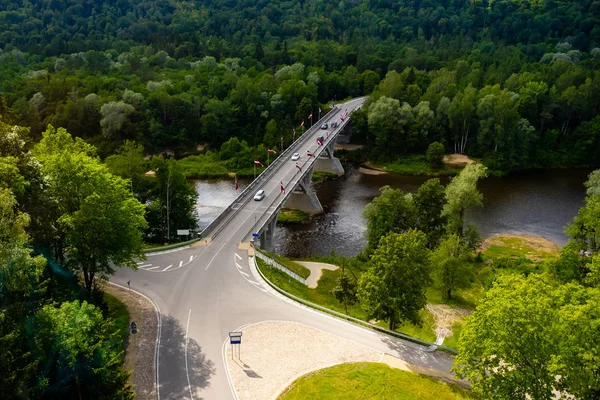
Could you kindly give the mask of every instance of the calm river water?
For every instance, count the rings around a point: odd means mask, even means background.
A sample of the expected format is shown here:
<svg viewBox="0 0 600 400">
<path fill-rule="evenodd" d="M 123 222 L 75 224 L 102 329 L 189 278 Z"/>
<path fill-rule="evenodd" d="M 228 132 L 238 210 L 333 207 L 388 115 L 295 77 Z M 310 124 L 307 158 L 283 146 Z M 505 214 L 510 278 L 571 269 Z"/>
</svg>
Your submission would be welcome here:
<svg viewBox="0 0 600 400">
<path fill-rule="evenodd" d="M 467 215 L 467 221 L 475 223 L 483 238 L 502 233 L 518 233 L 543 236 L 562 245 L 567 239 L 563 232 L 565 224 L 570 222 L 584 202 L 585 190 L 583 183 L 590 171 L 584 170 L 541 170 L 520 173 L 501 178 L 488 178 L 480 182 L 479 187 L 484 196 L 484 207 L 470 210 Z M 379 192 L 379 188 L 386 185 L 415 193 L 419 186 L 429 178 L 398 175 L 365 175 L 350 166 L 346 166 L 346 175 L 338 180 L 323 182 L 316 191 L 325 211 L 324 215 L 316 216 L 309 224 L 283 227 L 278 225 L 274 238 L 275 249 L 278 253 L 292 257 L 305 257 L 315 254 L 327 255 L 333 252 L 349 256 L 357 255 L 366 245 L 366 223 L 361 211 Z M 201 228 L 205 226 L 237 196 L 232 181 L 196 181 L 196 187 L 199 194 L 198 207 Z M 248 183 L 240 181 L 240 190 Z"/>
</svg>

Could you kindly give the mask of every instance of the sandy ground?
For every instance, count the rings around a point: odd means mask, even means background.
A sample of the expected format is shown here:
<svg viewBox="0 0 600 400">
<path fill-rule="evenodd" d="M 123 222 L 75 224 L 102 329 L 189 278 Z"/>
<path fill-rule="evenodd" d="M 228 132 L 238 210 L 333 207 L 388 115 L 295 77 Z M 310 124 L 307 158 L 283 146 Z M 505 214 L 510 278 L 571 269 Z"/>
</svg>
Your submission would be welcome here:
<svg viewBox="0 0 600 400">
<path fill-rule="evenodd" d="M 389 172 L 382 168 L 379 168 L 374 166 L 370 163 L 369 162 L 365 162 L 359 167 L 358 172 L 367 175 L 382 175 L 389 174 Z"/>
<path fill-rule="evenodd" d="M 310 276 L 306 280 L 306 285 L 310 288 L 315 288 L 318 286 L 318 282 L 322 275 L 322 270 L 324 269 L 333 271 L 339 269 L 339 267 L 331 264 L 325 263 L 315 262 L 297 261 L 295 262 L 303 266 L 304 266 L 310 270 Z"/>
<path fill-rule="evenodd" d="M 237 358 L 237 345 L 235 349 L 235 357 L 232 361 L 231 345 L 226 345 L 226 361 L 234 385 L 241 400 L 274 399 L 297 378 L 312 371 L 347 362 L 377 362 L 384 356 L 381 352 L 298 323 L 278 321 L 270 321 L 249 326 L 243 329 L 241 357 Z"/>
<path fill-rule="evenodd" d="M 502 239 L 508 239 L 517 238 L 522 240 L 523 244 L 534 249 L 535 251 L 549 255 L 558 254 L 560 247 L 555 243 L 543 237 L 530 235 L 506 234 L 501 234 L 484 240 L 480 249 L 484 251 L 492 245 L 507 246 Z"/>
<path fill-rule="evenodd" d="M 363 145 L 351 144 L 336 143 L 335 145 L 335 149 L 333 150 L 347 150 L 352 151 L 356 150 L 361 149 L 364 147 Z"/>
<path fill-rule="evenodd" d="M 467 156 L 462 154 L 448 154 L 450 155 L 445 155 L 443 159 L 443 162 L 451 166 L 463 166 L 467 164 L 475 163 L 475 161 L 471 159 Z"/>
<path fill-rule="evenodd" d="M 138 327 L 138 332 L 135 336 L 129 335 L 129 341 L 126 346 L 126 359 L 125 368 L 132 373 L 128 382 L 132 385 L 137 399 L 150 399 L 154 400 L 156 396 L 154 385 L 155 381 L 154 359 L 157 330 L 157 324 L 156 311 L 149 301 L 133 292 L 129 293 L 127 289 L 116 286 L 110 284 L 106 284 L 103 289 L 108 293 L 116 297 L 125 304 L 130 314 L 130 322 L 135 321 Z"/>
<path fill-rule="evenodd" d="M 444 304 L 427 304 L 427 308 L 433 315 L 435 319 L 435 331 L 438 336 L 447 337 L 452 336 L 452 327 L 453 323 L 464 318 L 473 312 L 470 310 L 456 307 L 454 308 Z"/>
</svg>

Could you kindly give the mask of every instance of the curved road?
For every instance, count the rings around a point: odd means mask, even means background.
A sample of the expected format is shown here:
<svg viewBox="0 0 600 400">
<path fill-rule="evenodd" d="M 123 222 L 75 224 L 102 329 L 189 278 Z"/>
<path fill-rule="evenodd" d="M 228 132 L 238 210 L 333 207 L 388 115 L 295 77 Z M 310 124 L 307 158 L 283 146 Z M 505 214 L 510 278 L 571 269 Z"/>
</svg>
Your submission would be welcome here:
<svg viewBox="0 0 600 400">
<path fill-rule="evenodd" d="M 228 380 L 222 357 L 222 346 L 229 333 L 246 324 L 269 320 L 285 320 L 303 323 L 401 358 L 410 363 L 447 372 L 451 366 L 451 358 L 442 352 L 424 352 L 423 347 L 363 328 L 283 299 L 257 278 L 250 267 L 247 251 L 238 249 L 239 242 L 245 241 L 256 220 L 275 210 L 269 208 L 280 193 L 280 182 L 287 183 L 296 173 L 296 162 L 286 161 L 270 179 L 261 183 L 268 196 L 261 202 L 250 201 L 243 205 L 231 220 L 227 222 L 217 237 L 208 245 L 154 254 L 140 264 L 137 271 L 119 268 L 112 281 L 125 287 L 130 279 L 132 288 L 146 295 L 156 302 L 161 309 L 162 323 L 159 348 L 158 383 L 158 399 L 231 399 L 235 397 Z M 342 111 L 347 107 L 350 112 L 361 105 L 363 100 L 354 100 L 341 106 Z M 312 139 L 306 146 L 315 147 Z M 307 154 L 304 148 L 300 155 Z M 268 342 L 264 349 L 268 352 Z"/>
</svg>

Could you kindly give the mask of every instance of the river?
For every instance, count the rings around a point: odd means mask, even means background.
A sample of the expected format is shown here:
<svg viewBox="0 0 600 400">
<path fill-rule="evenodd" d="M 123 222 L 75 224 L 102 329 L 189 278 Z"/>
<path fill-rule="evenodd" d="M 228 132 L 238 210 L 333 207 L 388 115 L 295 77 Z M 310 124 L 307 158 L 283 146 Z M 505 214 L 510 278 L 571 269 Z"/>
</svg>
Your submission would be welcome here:
<svg viewBox="0 0 600 400">
<path fill-rule="evenodd" d="M 484 196 L 484 207 L 467 211 L 466 220 L 475 224 L 484 238 L 503 233 L 538 235 L 560 244 L 566 243 L 567 238 L 563 232 L 566 224 L 570 222 L 584 203 L 585 189 L 583 185 L 590 170 L 538 170 L 517 173 L 503 178 L 487 178 L 479 183 L 478 187 Z M 357 255 L 366 245 L 366 222 L 361 213 L 365 205 L 378 195 L 380 187 L 387 185 L 414 193 L 428 177 L 398 175 L 394 174 L 378 175 L 367 175 L 350 166 L 345 165 L 346 175 L 337 180 L 322 182 L 316 190 L 325 211 L 323 215 L 317 216 L 308 224 L 289 226 L 278 226 L 274 236 L 275 249 L 277 253 L 291 257 L 307 257 L 313 254 L 327 255 L 332 252 L 349 256 Z M 198 209 L 201 227 L 205 226 L 238 195 L 231 181 L 196 181 L 195 185 L 199 194 Z M 240 190 L 246 185 L 248 181 L 240 181 Z M 447 179 L 441 181 L 446 184 Z"/>
</svg>

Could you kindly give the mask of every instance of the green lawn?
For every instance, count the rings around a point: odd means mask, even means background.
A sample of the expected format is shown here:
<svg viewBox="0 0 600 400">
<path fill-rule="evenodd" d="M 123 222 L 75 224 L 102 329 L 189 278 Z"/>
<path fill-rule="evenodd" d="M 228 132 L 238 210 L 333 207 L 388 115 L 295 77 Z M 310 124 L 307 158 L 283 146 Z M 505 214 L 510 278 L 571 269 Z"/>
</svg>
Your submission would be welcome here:
<svg viewBox="0 0 600 400">
<path fill-rule="evenodd" d="M 298 210 L 283 209 L 279 212 L 277 223 L 286 224 L 291 224 L 306 223 L 310 221 L 310 215 L 304 211 Z"/>
<path fill-rule="evenodd" d="M 113 319 L 114 323 L 115 330 L 119 332 L 120 339 L 122 340 L 123 344 L 125 343 L 129 334 L 129 313 L 124 303 L 123 303 L 115 297 L 107 293 L 104 293 L 104 301 L 107 306 L 107 316 Z"/>
<path fill-rule="evenodd" d="M 216 158 L 202 154 L 201 155 L 191 156 L 182 159 L 177 162 L 179 166 L 181 166 L 183 174 L 187 178 L 199 179 L 214 178 L 221 178 L 228 177 L 228 170 L 223 162 L 214 160 Z"/>
<path fill-rule="evenodd" d="M 301 377 L 290 385 L 278 399 L 283 400 L 304 400 L 308 399 L 331 400 L 343 399 L 348 400 L 386 400 L 390 399 L 405 400 L 457 400 L 474 398 L 470 392 L 456 386 L 410 372 L 392 368 L 384 364 L 376 363 L 348 363 L 316 371 Z"/>
<path fill-rule="evenodd" d="M 293 261 L 274 253 L 269 252 L 261 249 L 259 250 L 257 250 L 278 262 L 281 265 L 287 268 L 301 277 L 305 279 L 310 275 L 310 270 L 302 265 L 299 264 Z M 288 275 L 281 273 L 287 277 Z"/>
<path fill-rule="evenodd" d="M 405 175 L 443 176 L 450 176 L 457 175 L 461 169 L 445 166 L 439 169 L 434 169 L 428 164 L 424 155 L 408 155 L 398 158 L 395 162 L 381 163 L 371 163 L 375 167 L 384 169 L 387 171 Z"/>
<path fill-rule="evenodd" d="M 345 313 L 344 308 L 331 293 L 336 284 L 336 280 L 340 273 L 340 270 L 332 271 L 324 270 L 316 289 L 310 289 L 303 284 L 291 278 L 287 275 L 277 269 L 271 268 L 261 260 L 257 259 L 258 265 L 261 271 L 272 283 L 289 293 L 308 301 L 341 313 Z M 395 330 L 419 339 L 426 340 L 431 342 L 435 341 L 436 336 L 433 330 L 434 316 L 427 310 L 425 309 L 420 312 L 423 322 L 420 327 L 406 322 Z M 348 307 L 348 315 L 365 321 L 369 321 L 368 314 L 357 304 Z M 378 321 L 376 325 L 389 329 L 389 325 L 384 321 Z M 356 276 L 360 276 L 360 271 L 352 267 L 347 266 L 346 269 L 352 269 Z"/>
</svg>

